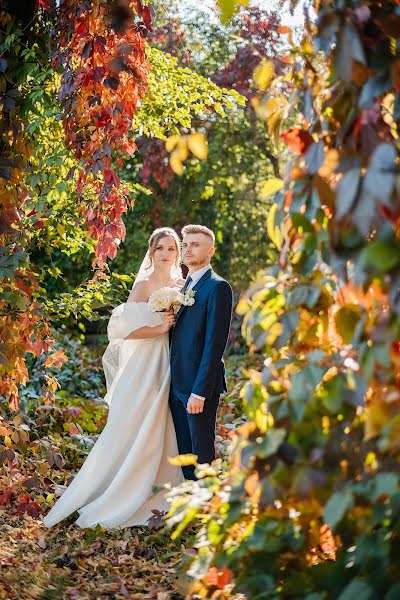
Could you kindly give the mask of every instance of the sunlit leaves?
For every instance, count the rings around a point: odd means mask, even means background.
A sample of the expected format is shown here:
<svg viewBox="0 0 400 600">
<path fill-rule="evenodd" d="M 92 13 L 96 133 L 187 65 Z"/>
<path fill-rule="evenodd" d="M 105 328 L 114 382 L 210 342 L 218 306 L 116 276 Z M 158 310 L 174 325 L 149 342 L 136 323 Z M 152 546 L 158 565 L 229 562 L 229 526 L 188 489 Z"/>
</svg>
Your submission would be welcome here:
<svg viewBox="0 0 400 600">
<path fill-rule="evenodd" d="M 278 178 L 273 178 L 271 179 L 270 179 L 264 183 L 261 189 L 261 194 L 263 198 L 265 198 L 275 193 L 281 189 L 283 189 L 282 188 L 284 184 L 283 180 L 282 180 Z"/>
<path fill-rule="evenodd" d="M 335 315 L 335 323 L 336 329 L 339 334 L 342 338 L 345 343 L 350 343 L 352 339 L 359 320 L 361 311 L 359 305 L 347 305 L 341 307 Z"/>
<path fill-rule="evenodd" d="M 191 135 L 190 135 L 187 142 L 188 148 L 192 153 L 196 157 L 201 160 L 205 160 L 208 155 L 208 150 L 206 140 L 204 135 L 200 133 L 196 133 Z"/>
<path fill-rule="evenodd" d="M 218 0 L 218 5 L 220 9 L 221 13 L 221 19 L 225 22 L 229 21 L 238 10 L 240 6 L 248 5 L 249 0 Z"/>
<path fill-rule="evenodd" d="M 208 155 L 207 143 L 205 137 L 202 133 L 197 132 L 193 134 L 180 136 L 174 135 L 167 139 L 166 144 L 166 150 L 171 153 L 170 162 L 171 167 L 177 175 L 183 175 L 183 162 L 189 157 L 189 151 L 197 158 L 204 161 Z"/>
<path fill-rule="evenodd" d="M 194 465 L 197 463 L 198 457 L 197 455 L 191 454 L 182 454 L 175 457 L 169 457 L 168 459 L 169 463 L 173 465 L 182 467 L 185 466 Z"/>
<path fill-rule="evenodd" d="M 262 60 L 255 70 L 253 76 L 255 85 L 259 90 L 264 91 L 268 86 L 274 74 L 274 63 L 270 60 Z"/>
<path fill-rule="evenodd" d="M 276 247 L 279 249 L 281 248 L 284 239 L 283 226 L 275 225 L 275 219 L 278 208 L 278 204 L 273 204 L 268 212 L 267 221 L 267 232 L 269 237 Z"/>
<path fill-rule="evenodd" d="M 148 75 L 148 89 L 143 99 L 142 107 L 135 120 L 135 126 L 143 134 L 164 139 L 171 134 L 179 134 L 181 127 L 191 128 L 193 118 L 200 115 L 205 115 L 211 110 L 223 116 L 227 110 L 233 109 L 238 105 L 244 106 L 245 99 L 233 90 L 222 89 L 211 81 L 186 68 L 180 67 L 176 58 L 153 47 L 147 47 L 147 57 L 152 67 Z"/>
<path fill-rule="evenodd" d="M 52 354 L 47 356 L 46 361 L 45 359 L 44 366 L 47 367 L 54 367 L 58 369 L 68 360 L 64 350 L 60 349 L 62 350 L 58 350 Z"/>
<path fill-rule="evenodd" d="M 97 242 L 94 266 L 104 267 L 105 260 L 116 256 L 119 241 L 125 237 L 125 227 L 121 217 L 128 207 L 128 188 L 122 184 L 116 173 L 112 158 L 113 153 L 126 153 L 130 156 L 136 148 L 131 131 L 136 112 L 140 109 L 142 97 L 147 85 L 147 74 L 149 67 L 145 52 L 146 48 L 144 33 L 152 24 L 148 19 L 148 8 L 138 4 L 131 6 L 121 27 L 117 26 L 109 13 L 113 8 L 99 5 L 75 8 L 70 5 L 62 5 L 59 11 L 59 25 L 63 32 L 58 50 L 57 64 L 64 66 L 59 96 L 64 108 L 63 119 L 67 142 L 74 150 L 76 158 L 82 163 L 77 180 L 77 193 L 79 201 L 83 191 L 90 189 L 98 200 L 89 209 L 84 204 L 80 210 L 85 216 L 89 231 Z M 139 18 L 142 28 L 134 26 Z M 117 27 L 118 35 L 113 31 L 113 26 Z M 66 30 L 70 30 L 70 36 L 65 35 Z"/>
</svg>

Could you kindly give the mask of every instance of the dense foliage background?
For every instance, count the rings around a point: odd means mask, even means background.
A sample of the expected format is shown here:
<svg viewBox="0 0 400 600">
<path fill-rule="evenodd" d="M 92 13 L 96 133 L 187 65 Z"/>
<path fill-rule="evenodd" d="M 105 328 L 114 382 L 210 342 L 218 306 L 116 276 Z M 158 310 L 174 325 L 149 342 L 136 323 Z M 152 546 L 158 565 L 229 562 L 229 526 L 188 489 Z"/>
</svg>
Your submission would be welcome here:
<svg viewBox="0 0 400 600">
<path fill-rule="evenodd" d="M 398 1 L 356 0 L 311 2 L 304 26 L 293 32 L 281 20 L 283 1 L 273 10 L 221 0 L 216 15 L 199 9 L 184 12 L 173 2 L 158 2 L 154 13 L 141 1 L 40 2 L 5 3 L 0 14 L 0 107 L 2 112 L 0 154 L 0 395 L 0 504 L 5 507 L 5 531 L 19 531 L 15 548 L 5 542 L 7 574 L 4 594 L 18 598 L 24 585 L 38 585 L 34 595 L 104 591 L 117 597 L 143 593 L 158 600 L 177 597 L 333 600 L 354 597 L 393 600 L 400 596 L 398 568 L 400 501 L 399 480 L 400 400 L 399 317 L 400 213 L 398 157 L 400 7 Z M 57 491 L 76 472 L 106 421 L 100 360 L 103 325 L 111 307 L 124 300 L 152 229 L 159 225 L 180 225 L 199 220 L 217 232 L 216 269 L 233 283 L 239 301 L 234 322 L 229 363 L 230 393 L 222 404 L 217 441 L 219 458 L 213 466 L 199 467 L 199 480 L 172 490 L 167 534 L 154 532 L 162 523 L 161 515 L 154 515 L 152 532 L 76 532 L 69 522 L 59 525 L 60 536 L 44 533 L 39 518 L 54 502 Z M 30 548 L 27 570 L 17 568 L 25 546 Z M 178 584 L 169 583 L 165 572 L 174 572 L 181 561 Z M 135 565 L 144 576 L 137 582 L 126 565 Z M 100 549 L 111 560 L 101 564 Z M 96 586 L 89 576 L 96 569 Z M 66 546 L 59 545 L 66 531 Z"/>
<path fill-rule="evenodd" d="M 244 315 L 243 332 L 251 351 L 262 351 L 265 357 L 263 369 L 252 373 L 242 392 L 248 422 L 240 428 L 232 450 L 229 471 L 222 479 L 210 470 L 183 495 L 175 493 L 169 523 L 179 531 L 198 519 L 202 524 L 195 539 L 198 552 L 187 569 L 195 582 L 191 591 L 203 597 L 229 597 L 233 590 L 243 592 L 247 598 L 352 598 L 396 598 L 400 592 L 400 582 L 396 564 L 399 551 L 399 342 L 399 287 L 398 102 L 398 62 L 400 10 L 397 2 L 329 2 L 314 3 L 316 20 L 307 19 L 306 35 L 293 43 L 288 58 L 294 90 L 286 105 L 280 93 L 282 77 L 273 78 L 271 67 L 257 97 L 259 113 L 271 129 L 282 110 L 293 116 L 293 126 L 281 133 L 289 151 L 282 181 L 269 181 L 270 190 L 280 188 L 270 213 L 269 231 L 279 251 L 279 262 L 267 268 L 257 284 L 245 294 L 237 310 Z"/>
</svg>

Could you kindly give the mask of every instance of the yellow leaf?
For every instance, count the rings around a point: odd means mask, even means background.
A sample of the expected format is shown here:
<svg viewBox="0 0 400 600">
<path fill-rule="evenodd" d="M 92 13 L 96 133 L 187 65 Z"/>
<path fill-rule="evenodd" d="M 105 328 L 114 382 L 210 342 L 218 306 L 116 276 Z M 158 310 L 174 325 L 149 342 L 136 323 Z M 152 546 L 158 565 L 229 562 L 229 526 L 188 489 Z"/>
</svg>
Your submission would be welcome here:
<svg viewBox="0 0 400 600">
<path fill-rule="evenodd" d="M 63 236 L 65 233 L 65 229 L 59 222 L 56 227 L 58 232 L 61 235 L 59 236 Z"/>
<path fill-rule="evenodd" d="M 287 100 L 282 95 L 271 98 L 269 98 L 265 104 L 265 109 L 267 114 L 267 118 L 273 114 L 278 108 L 283 108 L 286 104 L 287 106 Z"/>
<path fill-rule="evenodd" d="M 302 42 L 302 49 L 304 54 L 308 55 L 312 55 L 314 54 L 314 50 L 312 45 L 308 38 L 304 38 Z"/>
<path fill-rule="evenodd" d="M 275 225 L 275 217 L 277 210 L 278 206 L 275 202 L 268 212 L 267 221 L 267 230 L 269 237 L 276 247 L 279 249 L 281 248 L 283 241 L 283 236 L 281 232 L 281 228 Z"/>
<path fill-rule="evenodd" d="M 46 502 L 50 505 L 52 506 L 54 503 L 55 499 L 55 495 L 53 492 L 52 494 L 48 494 L 46 497 Z"/>
<path fill-rule="evenodd" d="M 180 466 L 182 467 L 196 464 L 198 459 L 198 456 L 193 454 L 185 454 L 183 455 L 179 455 L 175 457 L 168 457 L 168 459 L 169 463 L 176 466 Z"/>
<path fill-rule="evenodd" d="M 182 162 L 188 158 L 189 152 L 188 150 L 186 138 L 181 138 L 178 143 L 173 153 L 177 153 L 180 160 Z"/>
<path fill-rule="evenodd" d="M 339 163 L 339 152 L 335 149 L 331 149 L 325 154 L 324 162 L 317 173 L 322 177 L 328 177 L 334 172 L 337 167 Z"/>
<path fill-rule="evenodd" d="M 242 315 L 246 314 L 250 307 L 250 303 L 248 299 L 246 298 L 241 298 L 238 303 L 236 307 L 236 312 L 238 315 Z"/>
<path fill-rule="evenodd" d="M 267 180 L 264 184 L 261 191 L 261 195 L 263 199 L 264 199 L 270 195 L 277 192 L 278 191 L 283 187 L 284 183 L 282 179 L 277 178 L 274 178 Z"/>
<path fill-rule="evenodd" d="M 228 23 L 235 13 L 239 10 L 240 6 L 245 6 L 249 4 L 249 0 L 218 0 L 218 5 L 220 9 L 221 13 L 221 19 L 223 23 Z"/>
<path fill-rule="evenodd" d="M 255 86 L 259 89 L 263 91 L 267 88 L 274 74 L 274 66 L 273 62 L 265 58 L 255 69 L 253 75 L 253 79 Z"/>
<path fill-rule="evenodd" d="M 170 165 L 173 171 L 178 175 L 182 175 L 183 173 L 183 167 L 182 162 L 179 157 L 179 155 L 175 149 L 174 151 L 171 155 L 170 161 Z"/>
<path fill-rule="evenodd" d="M 190 150 L 197 158 L 201 160 L 205 160 L 208 156 L 208 152 L 207 143 L 205 137 L 202 133 L 196 133 L 189 136 L 188 142 L 188 146 Z"/>
<path fill-rule="evenodd" d="M 271 137 L 273 137 L 275 145 L 278 146 L 279 142 L 281 125 L 283 120 L 284 114 L 282 109 L 276 109 L 268 118 L 267 123 L 268 131 Z"/>
<path fill-rule="evenodd" d="M 312 181 L 313 185 L 316 189 L 318 193 L 320 200 L 321 204 L 333 209 L 335 202 L 335 198 L 336 196 L 330 185 L 319 175 L 315 174 Z"/>
<path fill-rule="evenodd" d="M 5 436 L 4 439 L 4 443 L 7 448 L 10 448 L 12 445 L 12 441 L 10 437 L 9 436 Z"/>
<path fill-rule="evenodd" d="M 178 135 L 171 135 L 166 141 L 165 146 L 167 151 L 170 152 L 174 149 L 178 142 L 180 138 L 180 136 Z"/>
<path fill-rule="evenodd" d="M 251 474 L 245 481 L 244 487 L 247 494 L 251 497 L 255 492 L 259 486 L 259 476 L 257 471 Z"/>
</svg>

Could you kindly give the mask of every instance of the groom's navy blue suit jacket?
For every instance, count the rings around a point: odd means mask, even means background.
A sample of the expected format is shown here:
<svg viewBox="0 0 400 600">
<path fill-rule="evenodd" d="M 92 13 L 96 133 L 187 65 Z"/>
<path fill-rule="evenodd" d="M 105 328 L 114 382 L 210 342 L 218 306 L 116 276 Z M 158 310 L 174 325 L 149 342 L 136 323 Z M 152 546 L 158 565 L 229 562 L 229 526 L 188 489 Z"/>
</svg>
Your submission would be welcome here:
<svg viewBox="0 0 400 600">
<path fill-rule="evenodd" d="M 192 288 L 195 292 L 195 303 L 191 306 L 181 307 L 176 317 L 176 323 L 171 332 L 170 342 L 171 382 L 171 393 L 185 402 L 192 393 L 208 398 L 219 394 L 226 389 L 224 362 L 222 357 L 227 343 L 232 313 L 233 294 L 229 283 L 219 276 L 210 268 Z"/>
</svg>

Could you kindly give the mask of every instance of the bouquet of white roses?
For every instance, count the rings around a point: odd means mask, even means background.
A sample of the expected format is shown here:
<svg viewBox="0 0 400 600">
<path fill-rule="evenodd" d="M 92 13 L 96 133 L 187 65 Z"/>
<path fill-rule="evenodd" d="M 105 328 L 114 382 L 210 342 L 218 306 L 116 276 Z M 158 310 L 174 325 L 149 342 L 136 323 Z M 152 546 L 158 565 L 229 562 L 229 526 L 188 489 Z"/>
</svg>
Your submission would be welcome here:
<svg viewBox="0 0 400 600">
<path fill-rule="evenodd" d="M 191 306 L 195 303 L 194 298 L 195 293 L 193 290 L 183 293 L 178 290 L 179 289 L 168 287 L 163 287 L 152 293 L 148 302 L 150 309 L 154 312 L 166 312 L 172 309 L 177 313 L 181 305 L 187 306 Z"/>
</svg>

